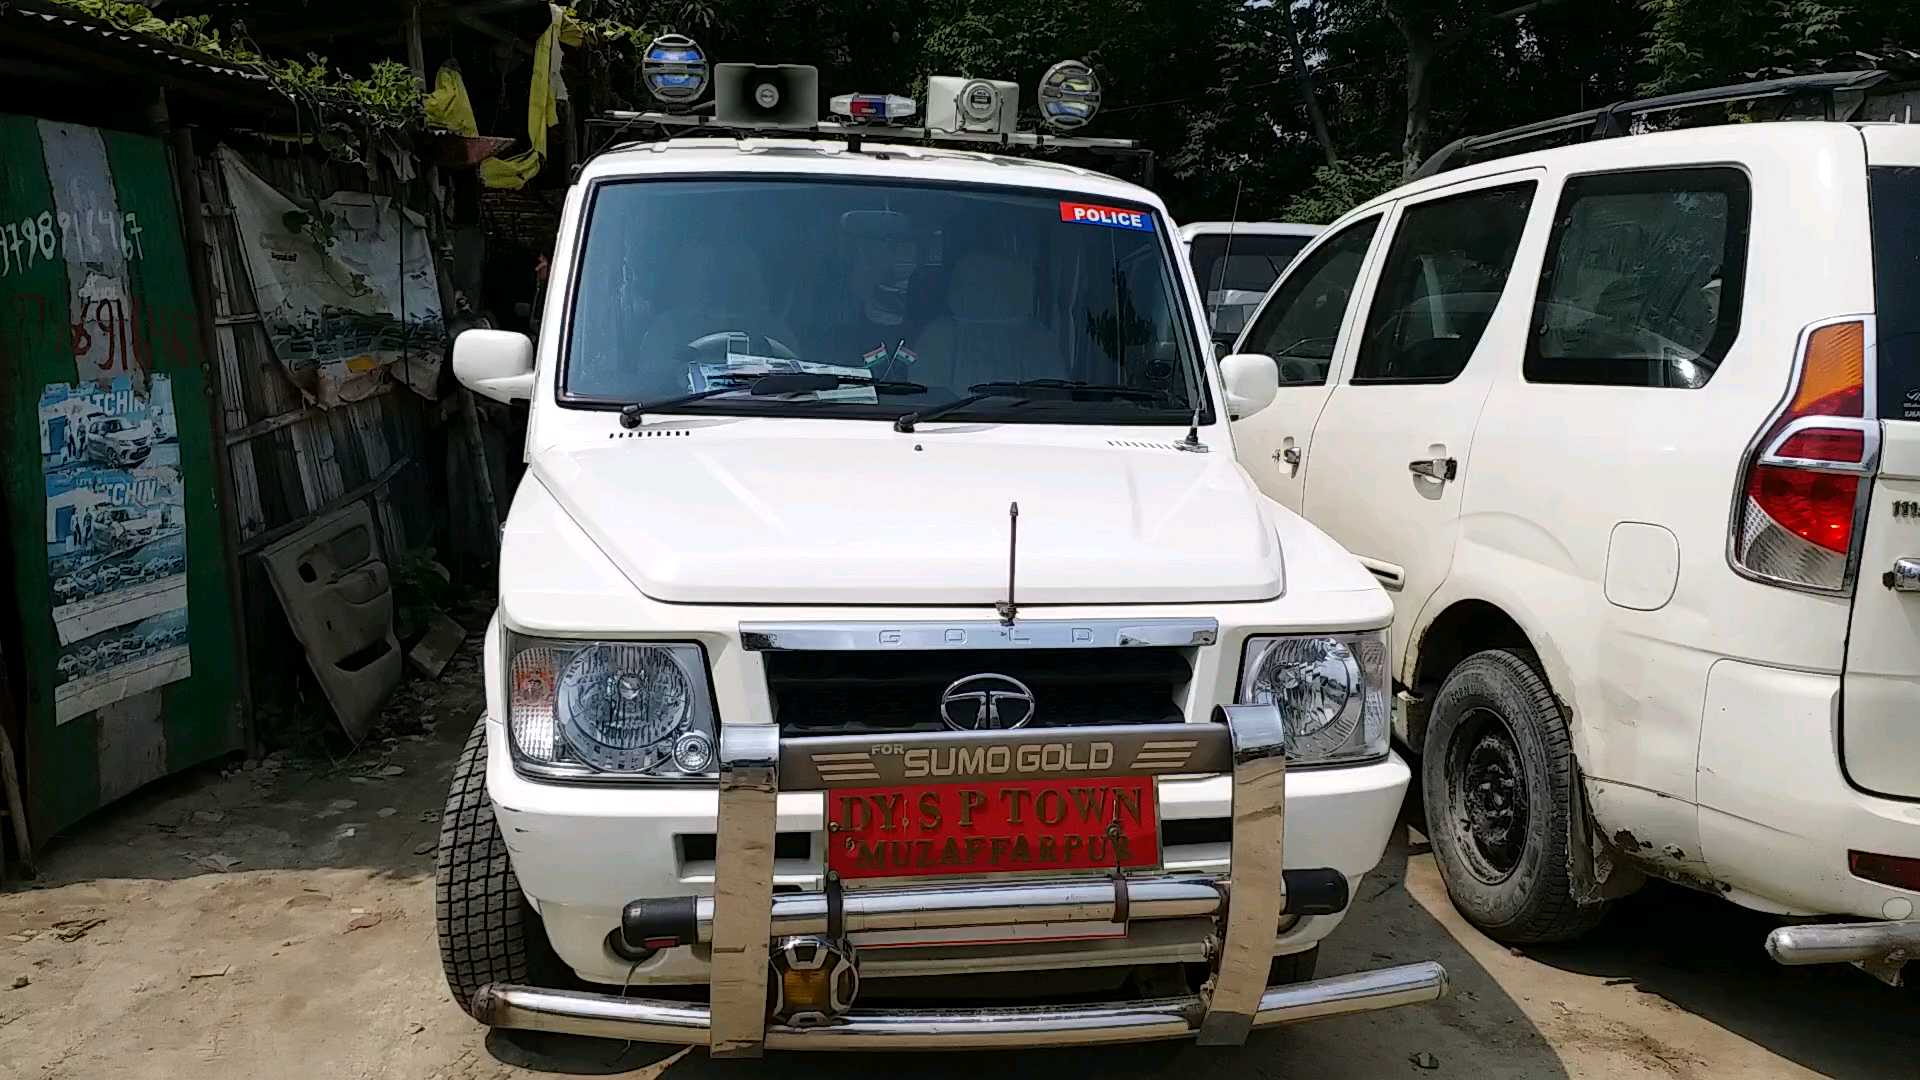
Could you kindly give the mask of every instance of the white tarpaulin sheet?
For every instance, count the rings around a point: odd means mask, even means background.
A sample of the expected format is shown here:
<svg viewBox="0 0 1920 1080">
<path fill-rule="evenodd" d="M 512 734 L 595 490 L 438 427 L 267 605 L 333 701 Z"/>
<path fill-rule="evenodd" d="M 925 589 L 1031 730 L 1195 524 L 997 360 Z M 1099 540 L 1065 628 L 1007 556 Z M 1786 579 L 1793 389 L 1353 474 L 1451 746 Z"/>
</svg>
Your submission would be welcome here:
<svg viewBox="0 0 1920 1080">
<path fill-rule="evenodd" d="M 368 397 L 390 374 L 427 398 L 435 397 L 446 338 L 430 244 L 423 218 L 385 196 L 340 190 L 314 206 L 300 206 L 251 171 L 234 151 L 222 147 L 220 160 L 260 311 L 278 359 L 308 400 L 327 407 Z"/>
</svg>

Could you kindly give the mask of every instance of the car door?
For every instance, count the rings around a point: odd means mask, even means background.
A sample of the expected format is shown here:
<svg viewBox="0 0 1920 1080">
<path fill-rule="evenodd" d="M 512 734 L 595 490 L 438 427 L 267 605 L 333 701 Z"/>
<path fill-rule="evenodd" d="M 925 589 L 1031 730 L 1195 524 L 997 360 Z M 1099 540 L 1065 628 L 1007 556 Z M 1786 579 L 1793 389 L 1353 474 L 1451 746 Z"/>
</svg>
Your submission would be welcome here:
<svg viewBox="0 0 1920 1080">
<path fill-rule="evenodd" d="M 1878 384 L 1869 400 L 1876 403 L 1882 430 L 1879 466 L 1870 497 L 1845 662 L 1841 746 L 1848 777 L 1863 789 L 1904 799 L 1920 798 L 1920 131 L 1867 131 L 1875 291 Z"/>
<path fill-rule="evenodd" d="M 1237 457 L 1264 493 L 1296 512 L 1300 511 L 1314 426 L 1329 394 L 1331 369 L 1346 328 L 1357 310 L 1353 297 L 1386 212 L 1385 208 L 1341 227 L 1301 255 L 1279 281 L 1237 343 L 1235 351 L 1265 355 L 1274 362 L 1280 375 L 1274 403 L 1233 425 Z"/>
<path fill-rule="evenodd" d="M 1480 178 L 1399 201 L 1389 223 L 1391 237 L 1369 275 L 1364 318 L 1359 319 L 1340 368 L 1345 374 L 1323 407 L 1313 435 L 1314 471 L 1304 493 L 1304 515 L 1354 553 L 1395 596 L 1394 648 L 1403 656 L 1412 624 L 1447 572 L 1457 532 L 1462 486 L 1470 479 L 1470 442 L 1496 368 L 1493 354 L 1524 345 L 1526 289 L 1508 289 L 1512 277 L 1532 281 L 1532 273 L 1513 273 L 1541 176 L 1537 169 Z M 1536 236 L 1528 256 L 1537 264 L 1539 243 Z"/>
</svg>

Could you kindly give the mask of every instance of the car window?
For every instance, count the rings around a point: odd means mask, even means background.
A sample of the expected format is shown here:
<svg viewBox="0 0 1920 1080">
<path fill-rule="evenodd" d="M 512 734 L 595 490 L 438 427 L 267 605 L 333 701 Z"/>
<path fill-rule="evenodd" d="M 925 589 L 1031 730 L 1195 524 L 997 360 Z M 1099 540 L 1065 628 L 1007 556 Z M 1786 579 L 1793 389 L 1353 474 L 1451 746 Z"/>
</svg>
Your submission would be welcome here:
<svg viewBox="0 0 1920 1080">
<path fill-rule="evenodd" d="M 1280 385 L 1320 385 L 1326 381 L 1340 327 L 1370 242 L 1381 220 L 1378 214 L 1350 224 L 1309 253 L 1277 289 L 1245 339 L 1243 351 L 1271 356 L 1279 369 Z"/>
<path fill-rule="evenodd" d="M 1459 374 L 1472 356 L 1505 287 L 1537 184 L 1531 181 L 1477 190 L 1413 205 L 1404 211 L 1387 255 L 1363 332 L 1352 383 L 1447 382 Z"/>
<path fill-rule="evenodd" d="M 1875 299 L 1879 382 L 1878 403 L 1882 420 L 1920 420 L 1920 168 L 1905 166 L 1877 166 L 1869 170 L 1875 275 Z"/>
<path fill-rule="evenodd" d="M 1200 349 L 1163 219 L 1148 207 L 1086 201 L 1022 189 L 781 177 L 606 182 L 596 187 L 564 332 L 560 403 L 595 407 L 714 394 L 667 405 L 668 411 L 887 419 L 962 402 L 954 416 L 1007 422 L 1165 425 L 1207 412 Z M 754 395 L 750 383 L 766 374 L 796 372 L 842 377 L 844 385 L 817 391 Z M 1004 383 L 1054 384 L 1006 394 Z M 1098 384 L 1080 392 L 1065 384 Z"/>
<path fill-rule="evenodd" d="M 1576 177 L 1567 182 L 1558 206 L 1536 297 L 1523 377 L 1532 382 L 1674 388 L 1704 387 L 1724 358 L 1738 332 L 1742 309 L 1749 212 L 1749 183 L 1741 170 L 1723 168 L 1652 170 Z"/>
<path fill-rule="evenodd" d="M 1230 346 L 1273 284 L 1312 236 L 1244 233 L 1208 233 L 1194 237 L 1191 248 L 1191 259 L 1196 279 L 1200 283 L 1208 319 L 1215 339 Z"/>
</svg>

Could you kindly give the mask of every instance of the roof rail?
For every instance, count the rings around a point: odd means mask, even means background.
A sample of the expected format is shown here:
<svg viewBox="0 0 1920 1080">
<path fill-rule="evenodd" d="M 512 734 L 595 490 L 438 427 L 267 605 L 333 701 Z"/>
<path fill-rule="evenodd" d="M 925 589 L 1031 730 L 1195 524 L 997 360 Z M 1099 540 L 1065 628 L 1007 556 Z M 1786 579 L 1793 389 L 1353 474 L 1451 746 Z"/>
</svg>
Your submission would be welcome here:
<svg viewBox="0 0 1920 1080">
<path fill-rule="evenodd" d="M 803 125 L 734 125 L 706 115 L 609 110 L 600 117 L 587 120 L 589 126 L 615 129 L 593 156 L 641 140 L 621 140 L 624 134 L 637 127 L 654 127 L 664 130 L 668 139 L 675 137 L 672 129 L 690 129 L 689 134 L 739 138 L 762 137 L 830 140 L 844 142 L 850 151 L 859 152 L 864 141 L 915 144 L 954 144 L 988 152 L 998 149 L 1076 149 L 1136 160 L 1141 170 L 1143 183 L 1151 187 L 1154 177 L 1153 151 L 1141 147 L 1137 140 L 1056 135 L 1044 132 L 989 133 L 985 132 L 956 132 L 888 124 L 822 121 Z"/>
<path fill-rule="evenodd" d="M 1765 98 L 1821 95 L 1827 120 L 1846 119 L 1836 114 L 1836 95 L 1849 92 L 1862 92 L 1890 77 L 1890 72 L 1875 69 L 1849 72 L 1818 73 L 1687 91 L 1644 99 L 1624 101 L 1494 133 L 1460 138 L 1432 154 L 1409 178 L 1415 181 L 1467 163 L 1470 156 L 1480 159 L 1503 156 L 1498 148 L 1558 133 L 1568 134 L 1570 143 L 1630 135 L 1630 121 L 1633 116 Z"/>
</svg>

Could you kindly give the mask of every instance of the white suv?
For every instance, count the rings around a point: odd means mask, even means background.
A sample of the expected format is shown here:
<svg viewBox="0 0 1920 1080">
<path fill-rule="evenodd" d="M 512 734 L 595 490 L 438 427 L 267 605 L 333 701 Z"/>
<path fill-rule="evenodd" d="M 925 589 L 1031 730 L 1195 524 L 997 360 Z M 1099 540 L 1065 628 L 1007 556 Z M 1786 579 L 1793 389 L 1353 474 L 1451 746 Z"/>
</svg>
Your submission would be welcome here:
<svg viewBox="0 0 1920 1080">
<path fill-rule="evenodd" d="M 1257 410 L 1273 393 L 1271 365 L 1214 366 L 1197 298 L 1158 198 L 1137 186 L 1063 165 L 882 141 L 884 128 L 840 138 L 683 138 L 611 151 L 588 163 L 567 195 L 538 353 L 522 335 L 470 330 L 455 343 L 454 371 L 478 393 L 531 402 L 526 469 L 503 533 L 498 611 L 486 644 L 487 708 L 453 777 L 438 859 L 439 938 L 449 987 L 475 1018 L 497 1025 L 710 1046 L 718 1057 L 776 1049 L 982 1048 L 1176 1038 L 1238 1045 L 1254 1027 L 1435 999 L 1446 973 L 1428 962 L 1313 980 L 1315 951 L 1382 852 L 1411 776 L 1388 746 L 1387 595 L 1343 549 L 1260 494 L 1232 454 L 1227 412 Z M 925 1011 L 867 1011 L 855 998 L 900 976 L 941 976 L 931 991 L 958 1003 L 989 973 L 1018 973 L 1041 994 L 1067 976 L 1113 1003 Z M 710 1005 L 647 996 L 649 987 L 710 985 Z"/>
<path fill-rule="evenodd" d="M 1593 925 L 1605 903 L 1653 873 L 1773 914 L 1880 920 L 1867 928 L 1783 927 L 1769 945 L 1783 962 L 1853 960 L 1891 977 L 1920 931 L 1920 535 L 1920 127 L 1781 121 L 1605 139 L 1437 172 L 1352 210 L 1294 262 L 1236 345 L 1273 362 L 1281 382 L 1274 405 L 1235 424 L 1236 448 L 1260 487 L 1353 550 L 1395 597 L 1396 732 L 1424 757 L 1422 780 L 1434 850 L 1456 906 L 1487 934 L 1512 943 L 1567 938 Z"/>
</svg>

